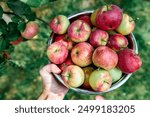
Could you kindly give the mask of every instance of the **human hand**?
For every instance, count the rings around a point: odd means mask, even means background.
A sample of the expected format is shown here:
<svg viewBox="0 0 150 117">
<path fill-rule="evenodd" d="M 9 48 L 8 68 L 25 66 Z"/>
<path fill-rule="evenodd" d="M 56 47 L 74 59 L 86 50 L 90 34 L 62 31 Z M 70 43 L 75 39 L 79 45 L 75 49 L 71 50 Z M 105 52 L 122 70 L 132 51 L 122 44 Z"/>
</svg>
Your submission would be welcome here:
<svg viewBox="0 0 150 117">
<path fill-rule="evenodd" d="M 53 77 L 52 73 L 54 73 L 58 74 L 62 71 L 54 64 L 49 64 L 47 65 L 40 70 L 40 74 L 42 78 L 43 84 L 43 91 L 39 98 L 39 100 L 62 100 L 68 91 L 68 88 L 67 88 L 61 84 Z"/>
</svg>

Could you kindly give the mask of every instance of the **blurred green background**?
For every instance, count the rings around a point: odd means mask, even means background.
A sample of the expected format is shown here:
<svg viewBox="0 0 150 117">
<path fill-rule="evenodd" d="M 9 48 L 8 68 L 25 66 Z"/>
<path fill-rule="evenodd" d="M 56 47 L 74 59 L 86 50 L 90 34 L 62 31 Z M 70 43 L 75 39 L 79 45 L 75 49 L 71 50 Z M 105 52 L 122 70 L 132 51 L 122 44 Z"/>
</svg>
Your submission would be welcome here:
<svg viewBox="0 0 150 117">
<path fill-rule="evenodd" d="M 19 100 L 26 99 L 37 99 L 41 93 L 42 89 L 42 83 L 41 78 L 39 74 L 39 70 L 49 62 L 46 55 L 47 41 L 51 32 L 51 30 L 44 23 L 38 22 L 40 25 L 40 32 L 38 36 L 33 40 L 22 43 L 19 45 L 15 46 L 15 51 L 11 54 L 12 60 L 13 65 L 7 64 L 5 68 L 0 71 L 0 99 L 15 99 Z M 120 88 L 112 92 L 103 95 L 106 99 L 111 100 L 117 99 L 121 100 L 134 99 L 150 99 L 150 38 L 150 0 L 105 0 L 106 3 L 111 3 L 119 5 L 123 10 L 125 12 L 129 14 L 134 18 L 140 18 L 140 20 L 136 21 L 136 28 L 134 32 L 139 48 L 139 53 L 143 61 L 143 65 L 141 69 L 132 75 L 132 77 Z M 44 3 L 41 5 L 38 4 L 38 0 L 36 1 L 39 7 L 35 8 L 34 4 L 28 0 L 21 0 L 34 7 L 33 9 L 36 13 L 38 17 L 48 22 L 58 14 L 62 14 L 67 16 L 78 12 L 86 10 L 90 10 L 98 8 L 104 4 L 103 0 L 53 0 L 53 2 L 47 2 L 51 0 L 40 0 Z M 79 99 L 83 100 L 88 99 L 94 99 L 95 95 L 87 95 L 74 92 L 70 90 L 64 99 L 70 100 L 71 99 Z"/>
</svg>

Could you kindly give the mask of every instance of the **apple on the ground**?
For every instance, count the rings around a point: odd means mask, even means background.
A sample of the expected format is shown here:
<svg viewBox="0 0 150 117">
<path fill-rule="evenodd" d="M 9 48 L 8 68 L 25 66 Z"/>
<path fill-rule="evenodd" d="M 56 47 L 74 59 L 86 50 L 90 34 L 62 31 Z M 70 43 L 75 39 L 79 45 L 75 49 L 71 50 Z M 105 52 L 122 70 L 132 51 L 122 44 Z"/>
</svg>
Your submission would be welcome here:
<svg viewBox="0 0 150 117">
<path fill-rule="evenodd" d="M 14 41 L 9 42 L 11 43 L 9 44 L 16 45 L 20 44 L 23 40 L 23 38 L 21 37 L 16 40 Z"/>
</svg>

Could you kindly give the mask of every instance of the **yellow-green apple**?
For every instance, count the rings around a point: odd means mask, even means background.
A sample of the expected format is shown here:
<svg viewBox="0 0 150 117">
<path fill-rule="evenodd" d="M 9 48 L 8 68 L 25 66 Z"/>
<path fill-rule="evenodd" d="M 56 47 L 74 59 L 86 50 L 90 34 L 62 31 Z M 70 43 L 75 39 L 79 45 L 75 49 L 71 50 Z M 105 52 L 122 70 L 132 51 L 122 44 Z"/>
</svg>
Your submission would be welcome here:
<svg viewBox="0 0 150 117">
<path fill-rule="evenodd" d="M 65 68 L 70 65 L 73 65 L 73 63 L 70 56 L 63 62 L 63 63 L 59 65 L 59 69 L 60 67 L 61 71 L 64 71 Z"/>
<path fill-rule="evenodd" d="M 123 49 L 125 50 L 121 50 L 118 54 L 118 66 L 122 72 L 127 73 L 132 73 L 137 71 L 142 65 L 142 61 L 139 55 L 136 54 L 134 50 L 130 49 Z"/>
<path fill-rule="evenodd" d="M 20 44 L 23 40 L 23 38 L 21 37 L 16 40 L 14 41 L 9 42 L 11 43 L 9 44 L 16 45 Z"/>
<path fill-rule="evenodd" d="M 84 73 L 82 69 L 78 66 L 74 65 L 70 65 L 66 67 L 62 73 L 62 78 L 66 84 L 72 87 L 78 87 L 82 85 L 84 81 Z"/>
<path fill-rule="evenodd" d="M 92 30 L 92 32 L 90 36 L 90 40 L 89 40 L 91 45 L 94 47 L 97 47 L 101 45 L 106 45 L 108 41 L 109 36 L 107 32 L 99 29 L 94 29 L 96 30 Z"/>
<path fill-rule="evenodd" d="M 132 17 L 131 17 L 127 14 L 123 14 L 123 18 L 121 23 L 117 29 L 115 30 L 118 32 L 123 35 L 127 35 L 131 33 L 131 31 L 132 33 L 135 27 L 135 23 Z"/>
<path fill-rule="evenodd" d="M 53 43 L 48 47 L 47 51 L 47 55 L 50 61 L 54 63 L 55 64 L 62 64 L 66 59 L 68 55 L 68 49 L 67 48 L 63 43 L 59 42 L 55 42 Z"/>
<path fill-rule="evenodd" d="M 37 35 L 39 31 L 39 27 L 37 23 L 32 21 L 31 21 L 27 23 L 25 28 L 23 32 L 21 32 L 22 37 L 23 37 L 27 39 L 31 39 Z"/>
<path fill-rule="evenodd" d="M 96 26 L 96 17 L 99 10 L 100 9 L 97 9 L 92 13 L 90 18 L 93 25 Z"/>
<path fill-rule="evenodd" d="M 96 48 L 93 54 L 92 59 L 95 66 L 100 67 L 106 70 L 109 70 L 115 68 L 118 62 L 118 57 L 117 53 L 108 47 L 106 46 L 101 46 L 97 48 Z"/>
<path fill-rule="evenodd" d="M 83 68 L 85 79 L 84 77 L 84 82 L 82 86 L 87 89 L 90 89 L 91 87 L 89 83 L 89 78 L 91 74 L 94 70 L 92 67 L 87 67 Z"/>
<path fill-rule="evenodd" d="M 94 91 L 104 92 L 108 90 L 111 86 L 112 82 L 112 78 L 109 73 L 108 71 L 101 69 L 97 69 L 99 70 L 94 70 L 91 74 L 89 80 L 90 85 Z"/>
<path fill-rule="evenodd" d="M 81 43 L 76 44 L 73 48 L 71 52 L 71 58 L 74 64 L 78 65 L 79 66 L 84 67 L 90 65 L 92 62 L 92 56 L 94 49 L 89 43 L 85 42 L 81 42 Z"/>
<path fill-rule="evenodd" d="M 78 43 L 78 42 L 82 42 L 87 41 L 90 35 L 91 31 L 91 29 L 89 25 L 85 22 L 81 20 L 76 20 L 72 23 L 71 24 L 68 29 L 68 36 L 70 37 L 72 41 Z"/>
<path fill-rule="evenodd" d="M 70 22 L 66 16 L 63 15 L 59 15 L 57 16 L 53 19 L 52 20 L 49 25 L 53 32 L 57 34 L 65 34 L 67 31 L 68 27 L 70 24 Z"/>
<path fill-rule="evenodd" d="M 103 30 L 113 30 L 117 28 L 118 28 L 118 27 L 120 24 L 122 20 L 123 15 L 122 11 L 118 6 L 111 4 L 110 5 L 106 5 L 100 8 L 98 11 L 96 18 L 96 27 L 97 27 Z"/>
<path fill-rule="evenodd" d="M 82 20 L 88 24 L 89 24 L 90 28 L 91 27 L 93 26 L 90 19 L 90 16 L 86 15 L 82 15 L 84 16 L 79 17 L 79 20 Z"/>
<path fill-rule="evenodd" d="M 122 49 L 127 48 L 128 44 L 128 39 L 124 36 L 120 34 L 116 34 L 112 36 L 109 38 L 108 44 L 108 48 L 109 47 L 115 51 L 120 51 Z"/>
<path fill-rule="evenodd" d="M 110 74 L 112 78 L 112 83 L 116 82 L 117 81 L 121 78 L 122 74 L 122 71 L 116 67 L 110 70 L 109 71 Z"/>
</svg>

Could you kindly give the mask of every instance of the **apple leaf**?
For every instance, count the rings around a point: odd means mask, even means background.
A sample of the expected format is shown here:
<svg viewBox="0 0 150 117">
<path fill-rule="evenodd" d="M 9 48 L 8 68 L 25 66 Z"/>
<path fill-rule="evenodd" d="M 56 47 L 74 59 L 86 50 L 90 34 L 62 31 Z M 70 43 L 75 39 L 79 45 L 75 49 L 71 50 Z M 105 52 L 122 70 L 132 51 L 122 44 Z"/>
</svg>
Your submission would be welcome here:
<svg viewBox="0 0 150 117">
<path fill-rule="evenodd" d="M 6 22 L 2 19 L 0 19 L 0 35 L 5 34 L 7 34 L 7 26 Z"/>
<path fill-rule="evenodd" d="M 25 17 L 24 16 L 29 20 L 33 20 L 31 21 L 35 20 L 36 16 L 37 15 L 33 12 L 32 11 L 30 7 L 26 4 L 23 2 L 16 0 L 18 1 L 14 0 L 16 1 L 8 0 L 7 3 L 8 7 L 16 14 L 21 17 Z"/>
<path fill-rule="evenodd" d="M 20 22 L 17 27 L 20 32 L 23 32 L 26 26 L 26 23 L 24 22 Z"/>
<path fill-rule="evenodd" d="M 2 7 L 0 7 L 0 19 L 2 19 L 3 11 Z"/>
<path fill-rule="evenodd" d="M 16 23 L 20 22 L 20 18 L 17 16 L 13 16 L 11 19 L 12 21 Z"/>
<path fill-rule="evenodd" d="M 6 42 L 2 36 L 0 36 L 0 52 L 4 51 L 6 48 Z"/>
<path fill-rule="evenodd" d="M 16 40 L 21 36 L 20 32 L 17 28 L 18 24 L 13 22 L 10 22 L 8 25 L 8 31 L 6 36 L 5 34 L 5 38 L 10 41 L 12 41 Z"/>
</svg>

